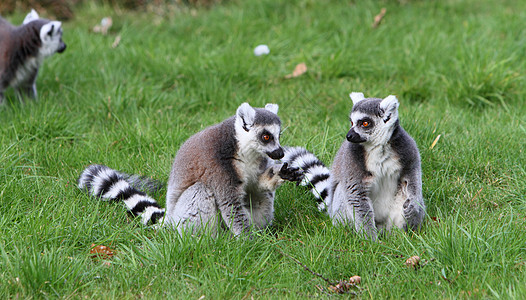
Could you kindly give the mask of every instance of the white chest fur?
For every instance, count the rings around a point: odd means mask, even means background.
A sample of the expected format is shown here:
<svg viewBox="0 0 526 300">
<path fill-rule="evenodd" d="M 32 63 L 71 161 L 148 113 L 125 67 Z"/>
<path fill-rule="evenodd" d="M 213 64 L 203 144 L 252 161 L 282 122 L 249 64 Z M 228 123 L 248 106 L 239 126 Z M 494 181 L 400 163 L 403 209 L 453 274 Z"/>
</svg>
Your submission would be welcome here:
<svg viewBox="0 0 526 300">
<path fill-rule="evenodd" d="M 239 161 L 236 161 L 236 166 L 238 170 L 242 181 L 249 185 L 259 182 L 259 177 L 262 171 L 261 168 L 262 159 L 260 154 L 256 151 L 247 150 L 249 151 L 239 151 L 238 156 Z"/>
<path fill-rule="evenodd" d="M 366 149 L 366 159 L 365 161 L 367 170 L 372 174 L 371 187 L 370 185 L 369 196 L 372 201 L 375 219 L 377 226 L 385 226 L 390 228 L 392 224 L 398 217 L 401 213 L 398 208 L 402 206 L 396 198 L 399 179 L 400 177 L 401 166 L 397 154 L 392 150 L 390 144 L 379 146 L 370 149 Z"/>
<path fill-rule="evenodd" d="M 17 69 L 14 77 L 10 83 L 11 86 L 17 87 L 19 84 L 24 83 L 27 81 L 28 77 L 32 75 L 33 73 L 37 71 L 43 59 L 44 58 L 36 57 L 32 57 L 28 59 Z"/>
</svg>

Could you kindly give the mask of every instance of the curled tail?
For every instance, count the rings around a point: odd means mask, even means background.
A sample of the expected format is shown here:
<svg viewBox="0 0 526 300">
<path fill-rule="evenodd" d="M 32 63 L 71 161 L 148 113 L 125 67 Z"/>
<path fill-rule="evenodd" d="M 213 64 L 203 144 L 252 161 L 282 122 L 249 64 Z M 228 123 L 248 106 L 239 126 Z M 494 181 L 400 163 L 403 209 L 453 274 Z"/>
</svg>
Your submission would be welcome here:
<svg viewBox="0 0 526 300">
<path fill-rule="evenodd" d="M 135 175 L 129 175 L 112 169 L 103 165 L 89 165 L 81 174 L 78 180 L 78 187 L 94 197 L 109 201 L 115 201 L 122 200 L 131 214 L 142 217 L 142 223 L 146 225 L 155 223 L 160 219 L 164 217 L 165 209 L 161 208 L 157 202 L 140 189 L 150 191 L 154 191 L 160 187 L 159 183 L 153 180 Z"/>
<path fill-rule="evenodd" d="M 308 186 L 312 188 L 311 191 L 317 199 L 318 204 L 318 208 L 321 212 L 326 210 L 326 199 L 328 195 L 330 186 L 330 173 L 328 168 L 313 154 L 301 147 L 285 147 L 285 155 L 282 161 L 288 163 L 293 168 L 298 168 L 304 172 L 304 178 L 299 184 L 303 186 Z"/>
</svg>

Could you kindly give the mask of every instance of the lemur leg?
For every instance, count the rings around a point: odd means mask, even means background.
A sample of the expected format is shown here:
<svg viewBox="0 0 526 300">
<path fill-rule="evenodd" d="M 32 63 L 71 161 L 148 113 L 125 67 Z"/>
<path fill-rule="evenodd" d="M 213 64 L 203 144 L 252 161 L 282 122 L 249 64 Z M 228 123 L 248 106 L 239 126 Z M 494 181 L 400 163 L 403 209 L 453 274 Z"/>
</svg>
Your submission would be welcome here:
<svg viewBox="0 0 526 300">
<path fill-rule="evenodd" d="M 274 209 L 274 203 L 275 191 L 284 181 L 280 176 L 280 171 L 284 166 L 281 164 L 272 164 L 259 176 L 258 181 L 259 184 L 255 191 L 249 191 L 248 196 L 249 198 L 247 202 L 250 207 L 246 208 L 250 210 L 253 224 L 259 229 L 263 228 L 270 224 L 271 220 L 273 219 Z"/>
<path fill-rule="evenodd" d="M 37 92 L 36 85 L 37 84 L 33 83 L 21 87 L 21 93 L 26 96 L 30 98 L 37 99 Z"/>
<path fill-rule="evenodd" d="M 303 173 L 297 168 L 291 168 L 287 163 L 282 164 L 272 164 L 260 175 L 258 180 L 259 184 L 257 195 L 250 193 L 251 213 L 253 223 L 258 228 L 263 228 L 269 225 L 273 217 L 275 192 L 280 185 L 285 181 L 299 182 L 303 179 Z"/>
<path fill-rule="evenodd" d="M 247 198 L 247 194 L 243 189 L 243 185 L 237 186 L 225 186 L 224 189 L 217 189 L 214 194 L 217 207 L 224 223 L 230 230 L 234 236 L 238 236 L 243 233 L 249 233 L 252 225 L 250 211 L 246 208 Z"/>
<path fill-rule="evenodd" d="M 173 226 L 180 232 L 184 230 L 190 230 L 194 232 L 206 231 L 212 234 L 216 234 L 218 225 L 217 214 L 217 207 L 213 196 L 202 183 L 198 182 L 191 186 L 183 192 L 182 192 L 174 206 L 166 216 L 164 226 Z"/>
<path fill-rule="evenodd" d="M 348 221 L 352 221 L 357 232 L 364 235 L 372 240 L 376 240 L 378 234 L 375 224 L 373 207 L 371 201 L 367 195 L 366 188 L 363 184 L 355 183 L 344 183 L 340 182 L 336 187 L 334 191 L 333 201 L 346 201 L 343 203 L 333 203 L 334 208 L 339 207 L 337 214 L 340 214 L 337 219 Z"/>
<path fill-rule="evenodd" d="M 403 205 L 403 216 L 406 221 L 406 225 L 404 229 L 407 231 L 408 229 L 415 230 L 419 229 L 424 219 L 425 214 L 425 210 L 426 210 L 422 193 L 421 181 L 418 174 L 413 175 L 402 178 L 401 185 L 402 193 L 406 199 Z"/>
<path fill-rule="evenodd" d="M 37 99 L 36 76 L 37 78 L 38 70 L 16 88 L 17 92 L 20 99 L 23 99 L 23 97 L 27 97 L 35 99 Z"/>
</svg>

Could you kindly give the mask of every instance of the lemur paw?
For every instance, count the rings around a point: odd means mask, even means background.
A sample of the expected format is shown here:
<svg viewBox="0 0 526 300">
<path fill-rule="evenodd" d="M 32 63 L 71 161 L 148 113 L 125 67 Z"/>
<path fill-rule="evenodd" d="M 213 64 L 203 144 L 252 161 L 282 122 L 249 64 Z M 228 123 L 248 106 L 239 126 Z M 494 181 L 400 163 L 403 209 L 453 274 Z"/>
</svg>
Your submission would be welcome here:
<svg viewBox="0 0 526 300">
<path fill-rule="evenodd" d="M 415 217 L 419 214 L 419 210 L 418 203 L 415 201 L 410 200 L 412 199 L 407 199 L 403 205 L 403 212 L 404 216 L 406 219 L 410 219 L 411 217 Z"/>
<path fill-rule="evenodd" d="M 293 182 L 299 182 L 303 179 L 304 175 L 302 171 L 298 168 L 290 168 L 288 164 L 288 163 L 285 162 L 281 168 L 278 174 L 283 180 L 285 180 Z"/>
</svg>

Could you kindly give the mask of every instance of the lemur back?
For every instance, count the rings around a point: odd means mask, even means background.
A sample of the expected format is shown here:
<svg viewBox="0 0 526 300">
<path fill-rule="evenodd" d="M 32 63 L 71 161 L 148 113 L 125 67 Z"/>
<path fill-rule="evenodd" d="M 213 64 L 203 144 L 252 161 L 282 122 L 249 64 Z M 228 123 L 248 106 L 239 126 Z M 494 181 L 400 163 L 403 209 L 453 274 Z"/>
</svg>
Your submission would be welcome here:
<svg viewBox="0 0 526 300">
<path fill-rule="evenodd" d="M 12 25 L 7 21 L 0 17 L 0 104 L 3 102 L 4 92 L 10 86 L 14 88 L 18 96 L 28 96 L 33 98 L 37 98 L 36 79 L 39 68 L 45 58 L 57 52 L 61 53 L 66 50 L 66 45 L 62 40 L 62 26 L 61 22 L 41 19 L 33 9 L 26 17 L 22 25 L 18 27 Z"/>
<path fill-rule="evenodd" d="M 245 102 L 238 109 L 236 115 L 220 123 L 207 128 L 189 138 L 180 148 L 175 158 L 168 183 L 165 211 L 151 198 L 130 184 L 120 172 L 113 170 L 107 175 L 108 170 L 92 175 L 93 166 L 88 167 L 83 174 L 87 173 L 91 176 L 80 175 L 79 187 L 87 190 L 92 195 L 108 199 L 123 199 L 129 211 L 137 215 L 141 215 L 145 224 L 158 220 L 160 224 L 179 230 L 206 230 L 214 233 L 220 227 L 228 228 L 234 235 L 249 232 L 252 227 L 258 229 L 266 227 L 273 220 L 275 190 L 286 180 L 297 181 L 302 176 L 298 171 L 276 161 L 283 157 L 283 150 L 279 143 L 281 121 L 277 115 L 278 106 L 270 103 L 263 109 L 253 108 Z"/>
<path fill-rule="evenodd" d="M 415 142 L 400 125 L 398 119 L 398 100 L 393 95 L 383 99 L 373 98 L 365 99 L 362 93 L 351 93 L 354 105 L 350 115 L 351 127 L 333 162 L 330 176 L 327 168 L 309 169 L 305 170 L 305 178 L 326 178 L 325 182 L 315 194 L 327 207 L 327 212 L 335 223 L 354 224 L 355 230 L 375 240 L 378 231 L 389 230 L 394 226 L 405 230 L 419 228 L 425 215 L 425 207 L 422 194 L 420 156 Z M 286 149 L 285 161 L 294 166 L 301 157 L 308 155 L 312 165 L 319 164 L 308 151 L 302 149 L 303 153 L 292 160 L 287 159 L 290 151 Z"/>
</svg>

